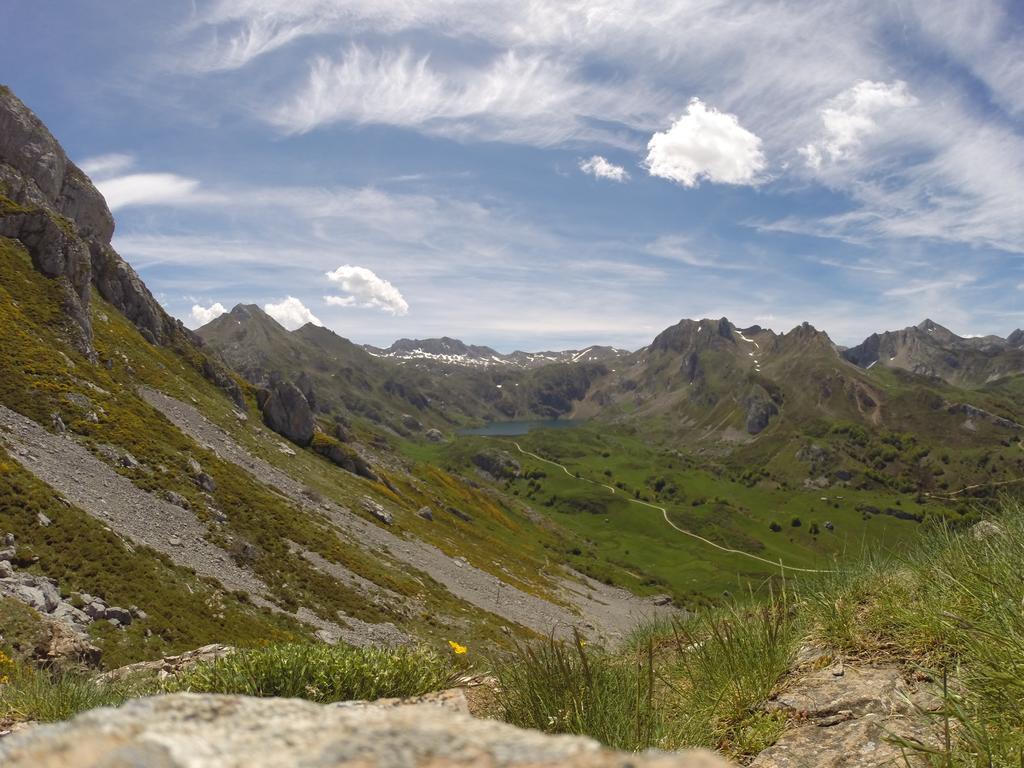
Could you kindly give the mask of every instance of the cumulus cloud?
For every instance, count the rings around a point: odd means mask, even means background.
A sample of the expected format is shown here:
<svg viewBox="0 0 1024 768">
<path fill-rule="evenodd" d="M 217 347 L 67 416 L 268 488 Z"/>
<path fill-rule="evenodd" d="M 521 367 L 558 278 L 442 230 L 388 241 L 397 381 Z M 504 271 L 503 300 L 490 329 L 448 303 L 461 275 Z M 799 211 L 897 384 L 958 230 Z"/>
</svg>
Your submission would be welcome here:
<svg viewBox="0 0 1024 768">
<path fill-rule="evenodd" d="M 191 309 L 191 318 L 196 328 L 200 327 L 210 322 L 226 312 L 226 308 L 219 302 L 216 302 L 205 308 L 198 304 L 194 304 Z"/>
<path fill-rule="evenodd" d="M 409 305 L 398 289 L 388 281 L 381 278 L 371 270 L 360 266 L 344 265 L 326 274 L 328 279 L 339 284 L 348 295 L 344 296 L 324 296 L 325 303 L 335 306 L 370 308 L 375 308 L 400 317 L 408 313 Z"/>
<path fill-rule="evenodd" d="M 264 305 L 264 311 L 288 330 L 294 330 L 310 323 L 319 326 L 324 325 L 299 299 L 292 296 L 288 296 L 278 303 L 268 303 Z"/>
<path fill-rule="evenodd" d="M 897 81 L 890 83 L 862 80 L 836 97 L 821 112 L 823 134 L 819 139 L 806 145 L 800 150 L 810 168 L 820 168 L 824 160 L 840 161 L 856 151 L 866 138 L 880 129 L 878 121 L 886 113 L 916 104 L 917 100 L 910 92 L 905 82 Z"/>
<path fill-rule="evenodd" d="M 605 158 L 599 155 L 594 155 L 589 158 L 580 161 L 579 168 L 583 173 L 590 174 L 599 179 L 607 179 L 618 182 L 623 182 L 631 178 L 624 167 L 613 164 Z"/>
<path fill-rule="evenodd" d="M 760 172 L 767 166 L 760 138 L 740 125 L 738 117 L 707 106 L 698 98 L 693 98 L 688 105 L 686 113 L 677 119 L 667 131 L 654 133 L 648 144 L 648 153 L 644 164 L 651 175 L 667 179 L 688 187 L 695 187 L 704 179 L 712 182 L 742 185 L 758 184 Z"/>
</svg>

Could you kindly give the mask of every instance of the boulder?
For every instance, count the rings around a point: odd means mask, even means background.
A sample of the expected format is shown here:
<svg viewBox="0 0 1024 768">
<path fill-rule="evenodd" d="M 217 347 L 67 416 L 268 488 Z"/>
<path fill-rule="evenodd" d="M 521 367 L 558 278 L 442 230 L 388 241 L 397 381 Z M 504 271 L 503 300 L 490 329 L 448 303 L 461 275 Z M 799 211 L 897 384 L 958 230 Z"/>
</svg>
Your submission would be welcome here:
<svg viewBox="0 0 1024 768">
<path fill-rule="evenodd" d="M 378 520 L 387 525 L 392 525 L 394 521 L 393 515 L 389 512 L 381 505 L 369 497 L 364 497 L 362 501 L 363 508 Z"/>
<path fill-rule="evenodd" d="M 425 436 L 428 441 L 437 443 L 443 441 L 444 437 L 443 433 L 439 430 L 435 428 L 432 428 L 426 431 Z"/>
<path fill-rule="evenodd" d="M 301 446 L 308 446 L 312 440 L 315 429 L 315 424 L 311 410 L 303 393 L 291 382 L 282 381 L 276 384 L 270 392 L 263 407 L 263 418 L 266 425 L 274 431 Z"/>
<path fill-rule="evenodd" d="M 972 537 L 977 540 L 985 540 L 1001 536 L 1005 534 L 1005 530 L 1002 526 L 995 522 L 990 520 L 981 520 L 970 528 Z"/>
<path fill-rule="evenodd" d="M 108 620 L 116 621 L 120 626 L 127 626 L 132 623 L 133 617 L 130 611 L 124 608 L 118 607 L 108 607 L 104 612 L 103 617 Z"/>
<path fill-rule="evenodd" d="M 283 766 L 330 768 L 339 766 L 391 768 L 448 768 L 454 766 L 565 768 L 726 768 L 727 762 L 705 751 L 631 754 L 609 750 L 591 739 L 577 736 L 551 736 L 490 720 L 479 720 L 441 706 L 351 707 L 324 706 L 300 700 L 188 694 L 176 694 L 132 700 L 120 707 L 93 710 L 62 724 L 42 725 L 0 740 L 0 763 L 7 768 L 98 768 L 119 765 L 151 766 L 157 768 L 265 768 Z"/>
<path fill-rule="evenodd" d="M 417 512 L 417 516 L 427 521 L 433 521 L 433 514 L 431 508 L 428 506 L 422 506 Z"/>
<path fill-rule="evenodd" d="M 200 472 L 195 478 L 195 482 L 200 489 L 208 493 L 213 493 L 216 489 L 216 483 L 212 477 L 207 472 Z"/>
</svg>

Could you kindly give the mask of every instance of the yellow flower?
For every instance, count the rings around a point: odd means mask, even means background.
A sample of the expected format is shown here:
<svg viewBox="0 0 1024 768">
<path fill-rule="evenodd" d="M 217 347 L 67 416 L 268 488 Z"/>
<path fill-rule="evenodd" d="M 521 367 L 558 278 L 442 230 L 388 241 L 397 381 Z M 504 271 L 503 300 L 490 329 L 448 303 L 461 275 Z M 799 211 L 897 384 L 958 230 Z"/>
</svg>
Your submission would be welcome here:
<svg viewBox="0 0 1024 768">
<path fill-rule="evenodd" d="M 448 643 L 453 652 L 457 655 L 462 655 L 467 653 L 468 649 L 469 648 L 449 639 Z"/>
</svg>

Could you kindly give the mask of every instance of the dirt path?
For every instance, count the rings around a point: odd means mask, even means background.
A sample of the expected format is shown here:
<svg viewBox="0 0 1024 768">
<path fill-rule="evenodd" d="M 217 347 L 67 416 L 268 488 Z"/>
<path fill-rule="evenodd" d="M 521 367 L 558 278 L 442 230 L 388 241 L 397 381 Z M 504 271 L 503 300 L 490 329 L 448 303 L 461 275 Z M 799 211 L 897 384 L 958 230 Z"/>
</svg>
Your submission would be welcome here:
<svg viewBox="0 0 1024 768">
<path fill-rule="evenodd" d="M 304 486 L 279 469 L 252 455 L 192 406 L 152 389 L 143 388 L 139 394 L 186 434 L 214 451 L 218 456 L 239 466 L 261 482 L 275 487 L 300 506 L 317 514 L 326 514 L 349 539 L 423 572 L 442 585 L 457 598 L 504 619 L 544 635 L 569 636 L 573 627 L 578 627 L 593 639 L 615 639 L 624 635 L 651 612 L 650 604 L 631 595 L 627 598 L 617 590 L 578 585 L 565 586 L 562 593 L 580 608 L 580 613 L 527 593 L 460 559 L 452 558 L 436 547 L 420 540 L 403 538 L 363 518 L 349 509 L 329 501 L 314 503 L 303 492 Z"/>
<path fill-rule="evenodd" d="M 750 553 L 740 550 L 724 547 L 699 535 L 680 527 L 671 521 L 666 508 L 642 500 L 626 497 L 628 502 L 650 508 L 662 513 L 665 522 L 675 530 L 723 552 L 749 558 L 773 567 L 789 571 L 809 573 L 834 573 L 834 570 L 813 569 L 790 566 L 784 564 L 780 561 L 774 562 Z M 562 464 L 546 459 L 521 447 L 518 442 L 512 441 L 519 452 L 540 461 L 559 468 L 566 474 L 575 479 L 605 488 L 613 494 L 617 494 L 617 489 L 612 486 L 582 477 L 578 477 Z"/>
</svg>

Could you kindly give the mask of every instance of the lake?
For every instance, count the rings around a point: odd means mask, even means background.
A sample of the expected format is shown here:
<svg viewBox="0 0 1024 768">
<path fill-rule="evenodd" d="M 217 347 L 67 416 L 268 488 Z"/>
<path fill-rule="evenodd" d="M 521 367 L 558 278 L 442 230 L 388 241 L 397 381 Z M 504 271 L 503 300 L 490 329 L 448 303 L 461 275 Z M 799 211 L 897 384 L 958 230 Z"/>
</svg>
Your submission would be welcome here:
<svg viewBox="0 0 1024 768">
<path fill-rule="evenodd" d="M 564 429 L 578 426 L 584 423 L 584 420 L 561 419 L 544 420 L 502 421 L 492 422 L 482 427 L 462 429 L 457 432 L 461 435 L 490 436 L 513 436 L 522 435 L 536 429 Z"/>
</svg>

